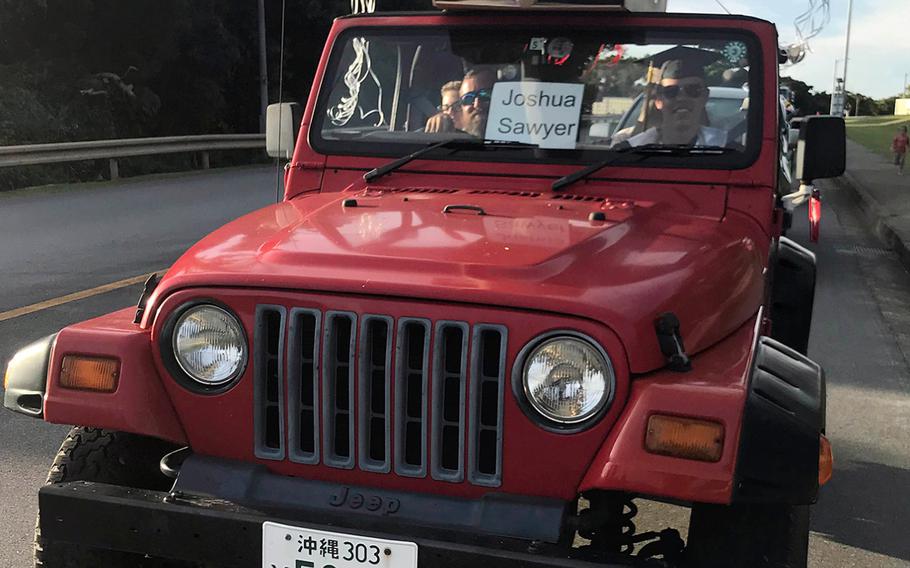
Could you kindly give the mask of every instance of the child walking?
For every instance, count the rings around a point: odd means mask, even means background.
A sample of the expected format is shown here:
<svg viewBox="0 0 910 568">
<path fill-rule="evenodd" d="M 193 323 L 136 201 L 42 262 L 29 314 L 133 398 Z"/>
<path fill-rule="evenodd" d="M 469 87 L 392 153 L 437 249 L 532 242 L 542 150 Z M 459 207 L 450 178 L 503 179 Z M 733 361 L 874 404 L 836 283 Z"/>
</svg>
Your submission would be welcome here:
<svg viewBox="0 0 910 568">
<path fill-rule="evenodd" d="M 898 174 L 903 175 L 905 159 L 908 147 L 910 144 L 910 137 L 908 137 L 908 130 L 907 126 L 902 126 L 892 142 L 891 149 L 894 154 L 894 165 L 898 166 Z"/>
</svg>

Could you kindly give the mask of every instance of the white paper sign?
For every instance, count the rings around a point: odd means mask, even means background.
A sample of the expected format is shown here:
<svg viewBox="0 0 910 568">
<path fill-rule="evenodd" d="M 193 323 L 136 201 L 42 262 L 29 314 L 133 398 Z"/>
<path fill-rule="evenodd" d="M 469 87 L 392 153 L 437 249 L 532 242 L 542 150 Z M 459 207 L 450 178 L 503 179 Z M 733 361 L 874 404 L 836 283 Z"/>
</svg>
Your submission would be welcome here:
<svg viewBox="0 0 910 568">
<path fill-rule="evenodd" d="M 485 136 L 486 140 L 523 142 L 538 145 L 542 148 L 575 149 L 578 133 L 584 85 L 571 83 L 519 82 L 498 82 L 494 84 Z"/>
</svg>

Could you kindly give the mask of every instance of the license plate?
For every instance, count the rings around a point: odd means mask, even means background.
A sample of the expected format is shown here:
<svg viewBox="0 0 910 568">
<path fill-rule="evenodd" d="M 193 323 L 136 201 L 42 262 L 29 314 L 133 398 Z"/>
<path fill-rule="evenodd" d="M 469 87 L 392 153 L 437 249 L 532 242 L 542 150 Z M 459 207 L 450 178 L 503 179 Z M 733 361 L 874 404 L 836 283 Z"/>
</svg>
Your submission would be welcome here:
<svg viewBox="0 0 910 568">
<path fill-rule="evenodd" d="M 416 543 L 381 539 L 307 529 L 270 522 L 263 522 L 263 545 L 262 568 L 417 568 L 418 548 Z"/>
</svg>

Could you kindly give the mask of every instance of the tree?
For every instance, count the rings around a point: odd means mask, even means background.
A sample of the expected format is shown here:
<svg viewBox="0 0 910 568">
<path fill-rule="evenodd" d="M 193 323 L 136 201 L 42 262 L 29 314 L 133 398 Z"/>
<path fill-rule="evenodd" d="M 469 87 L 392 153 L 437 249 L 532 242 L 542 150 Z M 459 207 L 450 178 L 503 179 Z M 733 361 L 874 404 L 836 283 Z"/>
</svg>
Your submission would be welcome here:
<svg viewBox="0 0 910 568">
<path fill-rule="evenodd" d="M 793 94 L 793 103 L 800 115 L 828 114 L 830 108 L 830 95 L 824 91 L 816 93 L 814 87 L 798 80 L 785 76 L 780 79 L 781 84 L 788 86 Z"/>
</svg>

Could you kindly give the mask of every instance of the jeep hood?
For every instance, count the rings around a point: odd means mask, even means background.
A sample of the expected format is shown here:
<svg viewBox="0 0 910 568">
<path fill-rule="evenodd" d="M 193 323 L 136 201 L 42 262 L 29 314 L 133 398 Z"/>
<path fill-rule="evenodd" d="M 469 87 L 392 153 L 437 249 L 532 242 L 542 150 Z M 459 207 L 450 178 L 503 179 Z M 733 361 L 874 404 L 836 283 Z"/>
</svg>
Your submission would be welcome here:
<svg viewBox="0 0 910 568">
<path fill-rule="evenodd" d="M 734 331 L 761 307 L 763 261 L 756 240 L 762 238 L 759 230 L 746 234 L 749 223 L 710 218 L 682 214 L 659 202 L 584 198 L 577 200 L 528 193 L 418 189 L 313 194 L 255 211 L 217 230 L 195 245 L 172 267 L 151 299 L 153 306 L 173 290 L 197 286 L 259 287 L 420 298 L 448 302 L 464 302 L 563 313 L 598 321 L 610 327 L 625 343 L 632 373 L 646 372 L 664 366 L 652 324 L 657 315 L 671 310 L 680 317 L 685 345 L 694 354 Z"/>
</svg>

